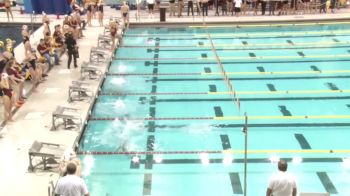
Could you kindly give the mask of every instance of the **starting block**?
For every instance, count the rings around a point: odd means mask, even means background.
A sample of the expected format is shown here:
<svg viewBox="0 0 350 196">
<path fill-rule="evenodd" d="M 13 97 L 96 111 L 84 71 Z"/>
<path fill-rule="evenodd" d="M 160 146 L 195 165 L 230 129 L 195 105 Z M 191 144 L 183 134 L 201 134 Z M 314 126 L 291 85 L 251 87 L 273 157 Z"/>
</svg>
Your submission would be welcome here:
<svg viewBox="0 0 350 196">
<path fill-rule="evenodd" d="M 75 126 L 78 128 L 79 128 L 82 123 L 82 121 L 79 112 L 80 110 L 78 109 L 60 106 L 58 106 L 52 115 L 52 130 L 56 130 L 58 126 L 57 121 L 61 119 L 63 122 L 64 128 L 67 129 L 68 127 L 68 125 Z"/>
</svg>

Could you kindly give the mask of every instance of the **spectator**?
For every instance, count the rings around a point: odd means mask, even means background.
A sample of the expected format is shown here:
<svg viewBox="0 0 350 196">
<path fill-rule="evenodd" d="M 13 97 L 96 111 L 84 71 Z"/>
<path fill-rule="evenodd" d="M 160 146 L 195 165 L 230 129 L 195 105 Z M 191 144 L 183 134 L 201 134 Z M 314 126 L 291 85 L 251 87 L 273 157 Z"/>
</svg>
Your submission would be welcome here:
<svg viewBox="0 0 350 196">
<path fill-rule="evenodd" d="M 4 0 L 3 3 L 4 1 L 4 5 L 8 20 L 9 23 L 10 21 L 10 14 L 13 22 L 13 19 L 14 21 L 11 7 L 12 5 L 12 1 L 10 0 Z"/>
<path fill-rule="evenodd" d="M 104 6 L 104 0 L 98 0 L 97 8 L 98 12 L 98 20 L 101 27 L 103 27 L 103 22 L 104 12 L 104 8 L 103 10 Z"/>
<path fill-rule="evenodd" d="M 153 18 L 154 6 L 154 0 L 147 0 L 148 6 L 149 16 L 147 17 L 151 18 L 149 17 Z"/>
<path fill-rule="evenodd" d="M 194 16 L 193 5 L 193 0 L 188 0 L 188 5 L 187 10 L 188 8 L 187 13 L 188 17 L 191 9 L 192 16 Z"/>
<path fill-rule="evenodd" d="M 178 0 L 178 17 L 182 17 L 182 13 L 183 7 L 184 5 L 183 0 Z"/>
<path fill-rule="evenodd" d="M 169 16 L 175 16 L 176 9 L 175 6 L 175 0 L 169 0 L 170 8 L 170 12 Z"/>
<path fill-rule="evenodd" d="M 50 69 L 54 66 L 53 65 L 51 61 L 51 56 L 55 57 L 54 58 L 54 62 L 57 66 L 59 64 L 59 60 L 57 54 L 55 53 L 51 53 L 51 48 L 45 44 L 45 40 L 44 39 L 40 39 L 40 43 L 38 44 L 37 49 L 41 56 L 44 57 L 49 65 Z"/>
<path fill-rule="evenodd" d="M 207 17 L 208 15 L 208 0 L 201 0 L 202 6 L 202 14 L 204 17 L 204 13 Z"/>
<path fill-rule="evenodd" d="M 277 196 L 296 196 L 297 192 L 296 181 L 294 175 L 291 174 L 287 172 L 287 162 L 283 160 L 278 161 L 278 166 L 279 172 L 271 176 L 268 187 L 266 192 L 266 196 L 272 196 L 270 195 Z"/>
<path fill-rule="evenodd" d="M 65 195 L 74 196 L 82 196 L 80 195 L 88 196 L 90 195 L 88 191 L 87 187 L 83 179 L 75 175 L 77 168 L 77 166 L 73 163 L 68 163 L 67 166 L 66 171 L 67 169 L 67 175 L 59 179 L 59 180 L 56 187 L 55 193 L 56 195 L 67 196 Z"/>
</svg>

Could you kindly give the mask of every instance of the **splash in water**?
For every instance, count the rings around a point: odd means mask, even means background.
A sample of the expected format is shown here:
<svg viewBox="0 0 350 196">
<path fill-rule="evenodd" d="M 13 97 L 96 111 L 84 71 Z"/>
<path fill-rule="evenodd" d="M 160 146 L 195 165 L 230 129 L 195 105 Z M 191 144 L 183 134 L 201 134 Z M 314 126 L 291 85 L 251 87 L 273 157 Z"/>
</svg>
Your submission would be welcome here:
<svg viewBox="0 0 350 196">
<path fill-rule="evenodd" d="M 127 69 L 127 66 L 126 66 L 122 64 L 117 67 L 119 68 L 117 68 L 119 73 L 126 73 Z"/>
<path fill-rule="evenodd" d="M 119 85 L 123 85 L 127 82 L 126 81 L 124 78 L 120 77 L 115 77 L 117 78 L 113 78 L 111 81 L 112 84 Z"/>
</svg>

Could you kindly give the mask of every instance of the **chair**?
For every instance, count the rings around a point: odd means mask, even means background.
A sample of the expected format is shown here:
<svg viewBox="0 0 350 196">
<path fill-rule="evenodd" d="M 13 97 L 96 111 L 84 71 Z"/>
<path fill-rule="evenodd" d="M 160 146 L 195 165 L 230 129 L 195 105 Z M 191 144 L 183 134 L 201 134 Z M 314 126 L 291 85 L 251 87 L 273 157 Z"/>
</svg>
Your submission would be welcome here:
<svg viewBox="0 0 350 196">
<path fill-rule="evenodd" d="M 46 170 L 49 168 L 48 165 L 57 165 L 60 163 L 59 160 L 63 155 L 65 150 L 63 146 L 64 145 L 49 143 L 34 141 L 34 142 L 29 150 L 29 164 L 28 171 L 29 171 L 33 172 L 35 168 L 36 168 L 42 165 L 44 170 Z M 41 161 L 37 164 L 33 164 L 33 160 L 36 159 L 37 158 Z"/>
<path fill-rule="evenodd" d="M 300 193 L 299 196 L 330 196 L 330 193 Z"/>
</svg>

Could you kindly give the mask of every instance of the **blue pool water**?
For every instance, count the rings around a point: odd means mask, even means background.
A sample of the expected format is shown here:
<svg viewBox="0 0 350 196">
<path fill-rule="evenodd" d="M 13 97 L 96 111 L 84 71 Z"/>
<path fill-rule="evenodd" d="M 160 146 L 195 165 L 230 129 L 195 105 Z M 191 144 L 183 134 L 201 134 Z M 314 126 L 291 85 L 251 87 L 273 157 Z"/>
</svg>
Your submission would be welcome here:
<svg viewBox="0 0 350 196">
<path fill-rule="evenodd" d="M 350 196 L 350 146 L 348 141 L 350 124 L 350 68 L 350 23 L 334 24 L 245 25 L 225 27 L 206 28 L 193 26 L 182 28 L 129 28 L 124 35 L 123 45 L 118 48 L 102 86 L 80 141 L 79 152 L 84 165 L 84 177 L 92 195 L 153 195 L 158 196 L 171 195 L 243 195 L 244 183 L 244 134 L 242 130 L 245 125 L 244 114 L 248 117 L 248 143 L 247 196 L 265 195 L 268 180 L 272 173 L 277 171 L 276 165 L 270 158 L 277 157 L 288 160 L 289 170 L 298 178 L 298 192 L 328 192 L 332 195 Z M 233 86 L 234 94 L 228 89 L 228 83 Z"/>
</svg>

